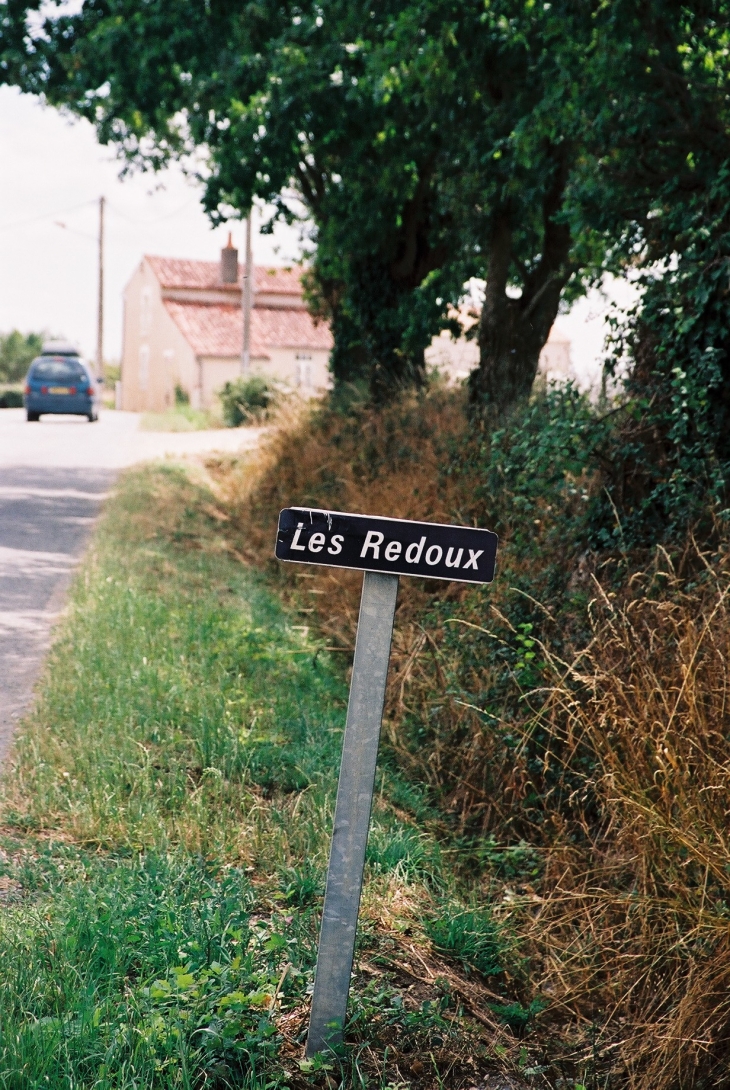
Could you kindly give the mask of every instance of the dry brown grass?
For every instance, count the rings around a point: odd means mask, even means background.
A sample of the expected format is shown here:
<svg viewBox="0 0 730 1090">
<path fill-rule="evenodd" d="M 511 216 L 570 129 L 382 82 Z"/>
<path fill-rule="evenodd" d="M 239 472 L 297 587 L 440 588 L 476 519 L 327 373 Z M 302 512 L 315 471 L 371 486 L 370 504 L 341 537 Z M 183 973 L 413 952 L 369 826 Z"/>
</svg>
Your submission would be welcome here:
<svg viewBox="0 0 730 1090">
<path fill-rule="evenodd" d="M 597 817 L 583 816 L 585 845 L 569 851 L 556 842 L 542 893 L 542 902 L 526 930 L 544 956 L 544 983 L 555 998 L 582 1017 L 601 1020 L 601 1033 L 594 1045 L 614 1049 L 623 1061 L 631 1085 L 642 1089 L 722 1084 L 727 1080 L 730 1033 L 730 845 L 727 828 L 730 793 L 730 739 L 728 735 L 728 657 L 730 653 L 730 571 L 724 556 L 706 564 L 703 576 L 681 581 L 664 565 L 661 591 L 656 585 L 659 565 L 635 577 L 620 604 L 595 583 L 592 641 L 569 667 L 552 660 L 553 669 L 562 675 L 540 713 L 567 765 L 580 748 L 595 755 L 594 771 L 584 790 L 597 801 Z"/>
<path fill-rule="evenodd" d="M 239 530 L 238 547 L 243 557 L 259 566 L 266 566 L 285 591 L 294 595 L 303 618 L 311 616 L 333 647 L 350 648 L 354 643 L 362 575 L 349 570 L 275 565 L 273 554 L 278 512 L 291 504 L 444 522 L 469 519 L 469 502 L 458 479 L 443 473 L 450 459 L 449 447 L 465 430 L 463 395 L 455 391 L 441 391 L 425 400 L 403 400 L 382 414 L 372 413 L 350 418 L 324 412 L 313 425 L 310 409 L 290 407 L 253 458 L 241 464 L 231 460 L 209 461 L 207 465 L 221 498 Z M 416 621 L 435 593 L 444 594 L 445 588 L 414 580 L 401 581 L 394 655 L 396 670 L 408 669 L 409 661 L 422 650 L 424 636 Z M 456 598 L 462 593 L 460 583 L 445 591 Z"/>
<path fill-rule="evenodd" d="M 509 589 L 509 546 L 503 553 L 504 591 L 495 584 L 489 611 L 460 587 L 402 582 L 388 701 L 387 729 L 391 746 L 412 774 L 432 784 L 453 827 L 489 830 L 502 844 L 525 836 L 544 860 L 540 877 L 503 879 L 487 873 L 481 887 L 521 938 L 529 963 L 529 995 L 542 994 L 551 1004 L 537 1022 L 544 1042 L 544 1086 L 558 1079 L 641 1090 L 681 1090 L 730 1084 L 730 732 L 728 728 L 730 559 L 724 551 L 710 557 L 690 542 L 680 577 L 663 551 L 619 586 L 582 562 L 572 573 L 585 593 L 577 599 L 582 643 L 547 625 L 541 646 L 541 684 L 528 693 L 515 678 L 514 696 L 495 719 L 470 706 L 457 690 L 485 691 L 496 668 L 487 647 L 510 636 L 510 621 L 500 610 Z M 211 465 L 222 498 L 239 530 L 239 551 L 258 564 L 270 563 L 277 509 L 293 503 L 440 521 L 471 521 L 474 509 L 468 480 L 447 474 L 454 444 L 463 443 L 463 408 L 457 395 L 445 393 L 393 407 L 379 417 L 298 419 L 274 435 L 253 474 L 229 465 Z M 352 647 L 361 580 L 357 573 L 323 569 L 277 571 L 271 573 L 332 646 Z M 438 618 L 426 627 L 423 614 L 447 599 L 464 639 Z M 413 748 L 406 725 L 418 719 L 436 723 L 425 748 Z M 524 808 L 529 795 L 539 796 L 539 806 Z M 504 726 L 519 743 L 504 744 Z"/>
</svg>

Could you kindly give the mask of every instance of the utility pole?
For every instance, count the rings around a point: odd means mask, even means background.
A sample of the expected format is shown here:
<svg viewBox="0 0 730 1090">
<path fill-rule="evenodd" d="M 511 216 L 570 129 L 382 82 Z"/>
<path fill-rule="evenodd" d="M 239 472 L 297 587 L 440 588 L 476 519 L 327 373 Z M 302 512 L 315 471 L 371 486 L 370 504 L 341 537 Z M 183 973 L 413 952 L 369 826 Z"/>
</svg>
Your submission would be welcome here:
<svg viewBox="0 0 730 1090">
<path fill-rule="evenodd" d="M 97 327 L 97 346 L 96 350 L 97 376 L 104 379 L 103 339 L 104 327 L 104 221 L 105 197 L 101 196 L 99 200 L 99 224 L 98 247 L 98 304 Z"/>
<path fill-rule="evenodd" d="M 245 268 L 242 287 L 243 337 L 243 343 L 241 361 L 241 375 L 245 378 L 249 376 L 250 369 L 251 311 L 252 307 L 253 287 L 252 234 L 252 209 L 247 216 Z"/>
</svg>

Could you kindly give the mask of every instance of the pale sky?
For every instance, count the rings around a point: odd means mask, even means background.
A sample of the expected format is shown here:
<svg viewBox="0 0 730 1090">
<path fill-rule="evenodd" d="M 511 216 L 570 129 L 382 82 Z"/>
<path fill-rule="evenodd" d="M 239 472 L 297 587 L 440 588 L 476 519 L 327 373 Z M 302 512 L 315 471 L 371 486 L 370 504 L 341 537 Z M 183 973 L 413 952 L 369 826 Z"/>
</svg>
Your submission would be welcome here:
<svg viewBox="0 0 730 1090">
<path fill-rule="evenodd" d="M 143 253 L 214 260 L 227 239 L 228 226 L 212 230 L 199 204 L 199 192 L 176 167 L 158 176 L 138 174 L 119 181 L 120 164 L 110 148 L 101 147 L 89 122 L 70 119 L 11 87 L 0 88 L 0 333 L 16 327 L 24 332 L 45 330 L 69 339 L 93 359 L 96 344 L 98 199 L 106 196 L 105 357 L 117 361 L 121 355 L 122 291 Z M 587 384 L 598 375 L 608 304 L 597 293 L 577 303 L 569 315 L 558 317 L 557 328 L 570 338 L 573 366 L 579 378 Z M 254 232 L 254 258 L 257 263 L 287 264 L 300 254 L 298 231 L 281 225 L 273 237 Z M 233 240 L 243 258 L 245 228 L 239 223 L 232 223 Z M 611 296 L 627 302 L 631 295 L 622 283 L 613 285 Z"/>
<path fill-rule="evenodd" d="M 138 174 L 119 181 L 120 165 L 111 149 L 99 146 L 90 122 L 69 119 L 14 89 L 0 86 L 0 330 L 46 331 L 67 337 L 93 359 L 96 344 L 98 200 L 102 194 L 107 198 L 105 221 L 105 357 L 112 361 L 121 355 L 122 291 L 143 253 L 216 260 L 230 230 L 243 260 L 245 229 L 239 221 L 213 231 L 199 204 L 199 192 L 176 167 L 158 176 Z M 254 232 L 254 260 L 260 263 L 285 264 L 299 256 L 298 231 L 281 226 L 273 237 Z"/>
</svg>

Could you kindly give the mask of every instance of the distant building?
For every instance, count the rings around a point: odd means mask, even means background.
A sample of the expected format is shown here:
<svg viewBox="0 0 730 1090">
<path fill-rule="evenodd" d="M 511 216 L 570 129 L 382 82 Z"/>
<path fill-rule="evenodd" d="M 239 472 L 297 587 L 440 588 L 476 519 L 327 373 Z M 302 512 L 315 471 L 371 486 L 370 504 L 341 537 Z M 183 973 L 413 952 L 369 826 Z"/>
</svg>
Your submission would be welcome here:
<svg viewBox="0 0 730 1090">
<path fill-rule="evenodd" d="M 464 336 L 454 339 L 448 331 L 443 331 L 438 337 L 434 337 L 431 344 L 426 351 L 426 361 L 428 365 L 441 371 L 454 382 L 465 379 L 479 363 L 479 347 L 476 339 L 468 339 Z M 549 379 L 566 379 L 575 377 L 571 359 L 571 341 L 553 325 L 548 338 L 541 352 L 539 362 L 539 372 Z M 456 316 L 465 330 L 470 329 L 478 319 L 476 312 L 471 308 L 464 306 Z"/>
<path fill-rule="evenodd" d="M 163 411 L 174 403 L 176 386 L 185 391 L 194 407 L 210 407 L 222 385 L 240 375 L 243 336 L 242 295 L 242 272 L 230 241 L 217 262 L 144 256 L 125 289 L 122 367 L 122 408 L 137 411 Z M 251 372 L 274 378 L 311 395 L 329 386 L 328 361 L 333 341 L 326 323 L 315 324 L 304 303 L 300 269 L 255 267 L 251 321 Z"/>
</svg>

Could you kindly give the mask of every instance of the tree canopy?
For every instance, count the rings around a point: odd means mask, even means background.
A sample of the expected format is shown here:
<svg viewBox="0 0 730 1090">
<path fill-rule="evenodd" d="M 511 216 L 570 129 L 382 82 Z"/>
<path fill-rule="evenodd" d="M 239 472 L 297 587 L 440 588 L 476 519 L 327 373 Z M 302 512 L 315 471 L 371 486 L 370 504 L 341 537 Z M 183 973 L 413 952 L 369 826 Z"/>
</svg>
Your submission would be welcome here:
<svg viewBox="0 0 730 1090">
<path fill-rule="evenodd" d="M 17 382 L 23 379 L 33 358 L 40 354 L 44 338 L 44 334 L 38 333 L 23 334 L 16 329 L 6 334 L 0 334 L 0 382 L 9 383 Z"/>
<path fill-rule="evenodd" d="M 529 392 L 543 345 L 560 306 L 610 269 L 652 267 L 682 251 L 682 209 L 717 189 L 726 157 L 727 3 L 705 0 L 691 6 L 671 0 L 554 0 L 489 0 L 469 6 L 454 0 L 385 0 L 377 6 L 352 0 L 234 3 L 221 0 L 85 0 L 78 13 L 62 14 L 33 1 L 1 4 L 0 77 L 93 121 L 102 141 L 116 145 L 128 163 L 156 169 L 172 158 L 202 156 L 206 208 L 213 222 L 246 212 L 255 196 L 272 204 L 278 217 L 293 219 L 292 198 L 302 201 L 313 226 L 312 305 L 331 321 L 336 339 L 332 367 L 337 382 L 365 381 L 380 400 L 400 386 L 424 381 L 424 346 L 448 322 L 470 276 L 487 281 L 478 333 L 481 362 L 470 383 L 473 403 L 504 406 Z"/>
</svg>

